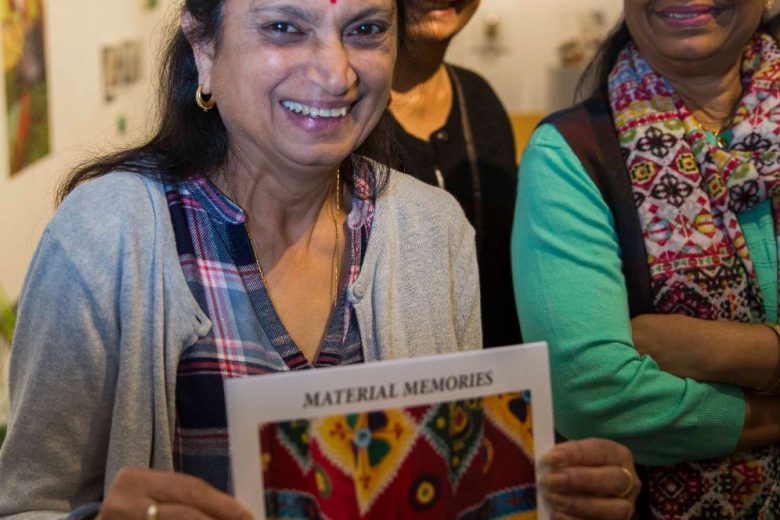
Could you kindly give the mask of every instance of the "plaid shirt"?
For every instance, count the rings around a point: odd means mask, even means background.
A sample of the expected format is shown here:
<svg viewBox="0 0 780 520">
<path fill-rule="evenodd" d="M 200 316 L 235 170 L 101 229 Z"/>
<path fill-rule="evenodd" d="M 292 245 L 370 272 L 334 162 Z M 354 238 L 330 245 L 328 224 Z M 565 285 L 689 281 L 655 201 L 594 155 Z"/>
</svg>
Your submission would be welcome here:
<svg viewBox="0 0 780 520">
<path fill-rule="evenodd" d="M 362 346 L 353 307 L 347 300 L 345 287 L 330 319 L 320 352 L 314 362 L 310 363 L 289 336 L 275 310 L 264 286 L 244 223 L 245 217 L 241 209 L 222 193 L 208 179 L 198 178 L 165 187 L 181 265 L 193 295 L 213 323 L 212 330 L 184 352 L 178 365 L 176 398 L 177 418 L 174 443 L 174 462 L 176 470 L 202 478 L 217 488 L 229 492 L 232 488 L 229 466 L 229 453 L 223 381 L 229 378 L 364 362 Z M 359 274 L 373 219 L 374 207 L 373 198 L 364 196 L 370 192 L 372 173 L 355 177 L 355 191 L 359 196 L 353 197 L 353 208 L 347 218 L 350 258 L 348 282 L 353 284 Z"/>
</svg>

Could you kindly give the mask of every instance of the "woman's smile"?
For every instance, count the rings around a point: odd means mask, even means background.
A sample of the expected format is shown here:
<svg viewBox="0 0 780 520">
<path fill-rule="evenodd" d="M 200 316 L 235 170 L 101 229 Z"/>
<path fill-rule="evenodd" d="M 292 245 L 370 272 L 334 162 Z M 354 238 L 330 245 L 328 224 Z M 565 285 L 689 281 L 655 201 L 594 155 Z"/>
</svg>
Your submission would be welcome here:
<svg viewBox="0 0 780 520">
<path fill-rule="evenodd" d="M 457 0 L 428 0 L 420 2 L 419 9 L 423 11 L 431 12 L 433 14 L 440 11 L 453 11 L 456 9 L 458 2 Z"/>
<path fill-rule="evenodd" d="M 409 41 L 448 41 L 463 28 L 473 15 L 481 0 L 407 0 L 407 5 L 409 9 L 409 19 L 415 21 L 409 27 Z"/>
<path fill-rule="evenodd" d="M 286 115 L 286 120 L 298 128 L 308 133 L 333 132 L 347 127 L 351 115 L 352 103 L 328 103 L 313 101 L 301 102 L 290 100 L 285 100 L 280 103 Z"/>
<path fill-rule="evenodd" d="M 662 74 L 669 80 L 689 77 L 695 68 L 697 74 L 722 74 L 724 67 L 733 67 L 741 55 L 745 45 L 759 26 L 764 9 L 764 1 L 757 0 L 624 0 L 625 21 L 634 42 L 651 67 Z"/>
<path fill-rule="evenodd" d="M 670 26 L 677 27 L 694 27 L 703 26 L 715 21 L 725 10 L 724 8 L 707 5 L 677 5 L 666 7 L 654 12 L 664 23 Z"/>
<path fill-rule="evenodd" d="M 284 108 L 295 114 L 313 118 L 336 118 L 345 117 L 349 109 L 349 105 L 345 105 L 340 107 L 332 107 L 322 106 L 315 104 L 304 104 L 293 101 L 286 100 L 281 103 Z"/>
</svg>

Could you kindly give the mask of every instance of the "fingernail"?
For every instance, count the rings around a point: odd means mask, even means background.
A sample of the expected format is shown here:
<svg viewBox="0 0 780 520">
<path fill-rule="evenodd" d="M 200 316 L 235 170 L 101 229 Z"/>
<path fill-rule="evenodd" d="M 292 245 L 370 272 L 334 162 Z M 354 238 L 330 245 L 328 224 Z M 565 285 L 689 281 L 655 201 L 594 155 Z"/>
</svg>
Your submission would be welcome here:
<svg viewBox="0 0 780 520">
<path fill-rule="evenodd" d="M 567 496 L 556 493 L 551 493 L 547 495 L 547 499 L 550 504 L 554 509 L 559 510 L 565 511 L 568 505 L 568 501 Z"/>
<path fill-rule="evenodd" d="M 542 456 L 541 463 L 551 468 L 565 467 L 567 461 L 565 453 L 561 451 L 553 449 Z"/>
<path fill-rule="evenodd" d="M 541 476 L 539 483 L 541 487 L 552 492 L 561 491 L 565 490 L 568 479 L 565 474 L 557 473 L 548 473 Z"/>
</svg>

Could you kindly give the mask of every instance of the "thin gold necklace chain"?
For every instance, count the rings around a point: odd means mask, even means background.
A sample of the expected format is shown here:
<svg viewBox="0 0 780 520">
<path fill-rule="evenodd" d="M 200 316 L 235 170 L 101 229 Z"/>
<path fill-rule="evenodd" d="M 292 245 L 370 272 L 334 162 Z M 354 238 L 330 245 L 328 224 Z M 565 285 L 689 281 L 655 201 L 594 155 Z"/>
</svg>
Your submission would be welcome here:
<svg viewBox="0 0 780 520">
<path fill-rule="evenodd" d="M 730 127 L 734 119 L 733 115 L 728 118 L 723 124 L 720 128 L 714 129 L 706 127 L 691 113 L 691 116 L 695 125 L 696 125 L 699 130 L 709 132 L 713 134 L 717 147 L 723 149 L 727 148 L 727 143 L 725 139 L 721 134 Z"/>
<path fill-rule="evenodd" d="M 331 298 L 332 306 L 335 307 L 338 301 L 341 269 L 340 238 L 340 227 L 338 219 L 341 212 L 340 173 L 340 169 L 337 169 L 334 190 L 334 202 L 331 206 L 331 214 L 333 219 L 335 232 L 335 243 L 332 255 L 332 264 L 333 268 L 332 273 Z M 261 280 L 265 287 L 270 300 L 273 301 L 269 284 L 261 263 L 257 254 L 257 250 L 248 223 L 249 214 L 240 205 L 235 195 L 231 184 L 225 175 L 224 170 L 220 172 L 223 183 L 227 187 L 231 200 L 241 209 L 244 214 L 244 227 L 248 237 L 253 256 L 261 277 Z"/>
<path fill-rule="evenodd" d="M 338 301 L 339 294 L 341 267 L 341 251 L 339 246 L 340 242 L 340 227 L 339 219 L 341 212 L 341 195 L 340 168 L 337 168 L 336 177 L 334 187 L 334 203 L 331 207 L 331 212 L 334 224 L 335 236 L 335 244 L 333 250 L 333 255 L 332 264 L 333 266 L 331 292 L 332 290 L 332 307 L 335 307 Z"/>
</svg>

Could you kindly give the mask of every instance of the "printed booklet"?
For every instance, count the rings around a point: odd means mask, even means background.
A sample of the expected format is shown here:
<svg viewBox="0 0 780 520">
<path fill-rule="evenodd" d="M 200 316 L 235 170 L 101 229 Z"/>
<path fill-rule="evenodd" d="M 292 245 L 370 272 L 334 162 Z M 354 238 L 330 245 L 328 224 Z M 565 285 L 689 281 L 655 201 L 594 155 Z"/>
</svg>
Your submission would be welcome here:
<svg viewBox="0 0 780 520">
<path fill-rule="evenodd" d="M 234 490 L 237 498 L 259 519 L 268 518 L 402 518 L 406 519 L 457 518 L 548 519 L 550 511 L 537 495 L 536 472 L 541 455 L 552 448 L 554 441 L 547 344 L 535 344 L 314 370 L 240 378 L 227 381 L 226 392 Z"/>
</svg>

